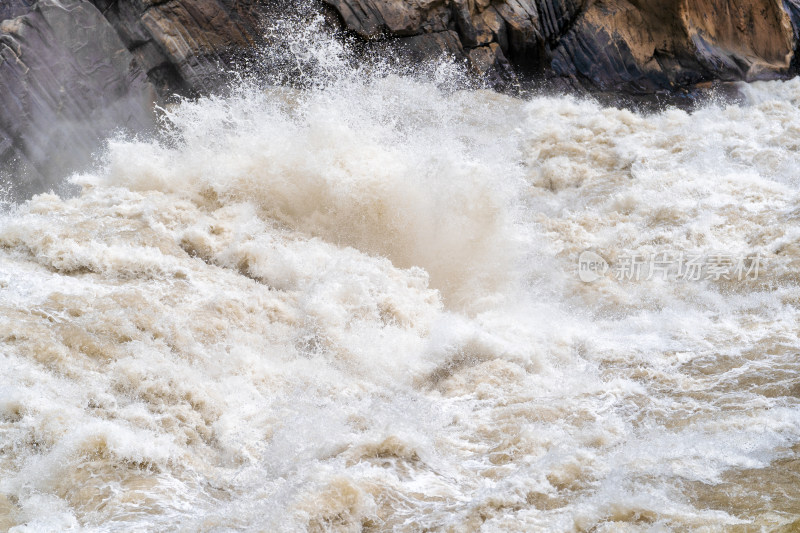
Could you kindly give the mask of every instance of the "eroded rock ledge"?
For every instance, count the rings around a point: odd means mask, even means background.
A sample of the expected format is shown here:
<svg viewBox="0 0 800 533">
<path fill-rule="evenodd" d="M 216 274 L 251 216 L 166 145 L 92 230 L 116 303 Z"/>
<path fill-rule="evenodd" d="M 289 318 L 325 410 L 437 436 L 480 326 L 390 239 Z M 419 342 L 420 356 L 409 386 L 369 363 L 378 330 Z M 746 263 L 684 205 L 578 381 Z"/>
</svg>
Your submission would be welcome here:
<svg viewBox="0 0 800 533">
<path fill-rule="evenodd" d="M 629 94 L 647 94 L 685 90 L 706 82 L 772 79 L 795 75 L 794 60 L 800 19 L 797 0 L 324 0 L 339 12 L 343 25 L 365 39 L 375 41 L 392 38 L 407 42 L 410 48 L 426 54 L 445 52 L 468 60 L 475 70 L 510 80 L 517 74 L 571 88 L 592 91 L 618 91 Z"/>
</svg>

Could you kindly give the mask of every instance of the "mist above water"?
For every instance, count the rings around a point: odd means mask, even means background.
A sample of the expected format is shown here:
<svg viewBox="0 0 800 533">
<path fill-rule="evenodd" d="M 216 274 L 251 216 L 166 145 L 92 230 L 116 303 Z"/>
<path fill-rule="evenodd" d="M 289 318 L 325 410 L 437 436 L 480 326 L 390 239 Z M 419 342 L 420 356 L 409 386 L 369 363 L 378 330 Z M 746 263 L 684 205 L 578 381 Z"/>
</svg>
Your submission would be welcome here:
<svg viewBox="0 0 800 533">
<path fill-rule="evenodd" d="M 111 140 L 95 171 L 71 178 L 83 191 L 72 199 L 46 193 L 4 212 L 0 225 L 0 526 L 15 531 L 219 530 L 274 531 L 619 531 L 775 529 L 800 520 L 796 478 L 800 420 L 797 383 L 798 169 L 800 81 L 745 86 L 746 103 L 644 115 L 564 97 L 513 98 L 468 85 L 457 64 L 435 63 L 417 73 L 395 70 L 380 61 L 354 68 L 343 42 L 318 36 L 298 31 L 286 64 L 307 76 L 299 87 L 243 79 L 228 95 L 183 102 L 164 110 L 158 138 Z M 765 258 L 757 279 L 616 279 L 612 272 L 588 284 L 578 276 L 578 256 L 588 248 L 613 265 L 628 254 L 725 254 Z"/>
</svg>

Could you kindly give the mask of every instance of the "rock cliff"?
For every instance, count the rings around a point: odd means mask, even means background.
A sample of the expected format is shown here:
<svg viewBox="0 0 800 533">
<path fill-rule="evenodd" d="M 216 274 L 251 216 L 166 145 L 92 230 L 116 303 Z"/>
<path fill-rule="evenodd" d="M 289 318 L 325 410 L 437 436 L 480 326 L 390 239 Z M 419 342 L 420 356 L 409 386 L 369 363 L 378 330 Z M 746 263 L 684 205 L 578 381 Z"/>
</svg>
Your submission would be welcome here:
<svg viewBox="0 0 800 533">
<path fill-rule="evenodd" d="M 591 91 L 617 91 L 630 94 L 646 94 L 687 90 L 706 82 L 769 79 L 793 75 L 799 18 L 796 0 L 347 0 L 324 0 L 338 12 L 344 26 L 369 41 L 380 41 L 388 38 L 404 41 L 419 54 L 430 56 L 444 52 L 468 60 L 476 71 L 509 73 L 508 65 L 528 79 L 547 81 L 558 86 Z"/>
<path fill-rule="evenodd" d="M 80 0 L 43 0 L 33 3 L 23 0 L 11 0 L 0 11 L 5 18 L 0 24 L 0 155 L 3 163 L 4 181 L 12 183 L 15 195 L 47 187 L 49 178 L 84 164 L 99 138 L 121 125 L 139 129 L 146 128 L 152 121 L 152 103 L 156 93 L 113 29 L 94 6 Z"/>
<path fill-rule="evenodd" d="M 240 54 L 251 48 L 259 37 L 259 8 L 258 2 L 235 0 L 91 0 L 117 32 L 122 41 L 138 63 L 143 66 L 149 79 L 163 95 L 176 92 L 188 95 L 207 92 L 215 88 L 221 80 L 222 71 Z"/>
<path fill-rule="evenodd" d="M 158 98 L 175 93 L 191 95 L 211 91 L 221 82 L 223 70 L 239 54 L 253 46 L 257 37 L 258 16 L 254 4 L 233 0 L 169 1 L 145 0 L 5 0 L 0 6 L 0 177 L 15 198 L 50 188 L 55 180 L 86 165 L 102 139 L 117 129 L 139 132 L 151 128 L 154 120 L 153 107 Z"/>
</svg>

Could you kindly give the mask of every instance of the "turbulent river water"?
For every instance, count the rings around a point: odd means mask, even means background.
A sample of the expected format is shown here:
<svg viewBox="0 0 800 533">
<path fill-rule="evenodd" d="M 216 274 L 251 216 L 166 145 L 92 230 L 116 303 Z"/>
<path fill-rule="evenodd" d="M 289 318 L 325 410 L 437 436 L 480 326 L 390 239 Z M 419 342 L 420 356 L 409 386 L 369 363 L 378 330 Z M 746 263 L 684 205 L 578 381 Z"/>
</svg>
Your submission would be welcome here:
<svg viewBox="0 0 800 533">
<path fill-rule="evenodd" d="M 82 190 L 76 195 L 43 194 L 4 209 L 0 218 L 0 530 L 19 532 L 64 531 L 797 531 L 800 522 L 800 80 L 746 85 L 743 103 L 708 105 L 691 113 L 673 109 L 645 115 L 565 97 L 515 98 L 451 85 L 451 67 L 442 65 L 425 76 L 345 74 L 301 90 L 247 84 L 227 96 L 187 101 L 164 111 L 163 131 L 154 139 L 113 139 L 94 171 L 71 178 Z"/>
</svg>

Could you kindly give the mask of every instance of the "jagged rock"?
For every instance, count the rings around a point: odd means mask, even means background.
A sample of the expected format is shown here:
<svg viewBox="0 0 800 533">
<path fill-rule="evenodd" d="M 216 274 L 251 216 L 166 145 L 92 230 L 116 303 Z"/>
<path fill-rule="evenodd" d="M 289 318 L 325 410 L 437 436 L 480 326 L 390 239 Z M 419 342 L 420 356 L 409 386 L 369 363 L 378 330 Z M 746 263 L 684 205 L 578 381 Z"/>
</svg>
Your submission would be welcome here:
<svg viewBox="0 0 800 533">
<path fill-rule="evenodd" d="M 253 47 L 258 37 L 259 11 L 256 3 L 233 0 L 169 0 L 165 1 L 143 0 L 92 0 L 117 31 L 120 37 L 146 71 L 150 79 L 163 95 L 175 93 L 190 94 L 205 93 L 217 88 L 224 79 L 224 70 L 236 55 Z"/>
<path fill-rule="evenodd" d="M 595 3 L 587 8 L 554 51 L 553 67 L 556 74 L 575 77 L 588 87 L 603 90 L 625 90 L 635 92 L 647 92 L 689 86 L 703 81 L 718 80 L 730 81 L 775 78 L 789 74 L 794 40 L 789 16 L 779 3 L 766 0 L 734 3 L 705 0 L 648 0 L 642 1 L 612 0 L 603 4 Z"/>
<path fill-rule="evenodd" d="M 632 94 L 650 94 L 686 90 L 708 81 L 756 80 L 786 77 L 796 72 L 795 50 L 800 36 L 800 2 L 796 0 L 392 0 L 324 0 L 339 12 L 343 24 L 350 30 L 371 40 L 415 36 L 425 55 L 432 55 L 431 45 L 436 41 L 421 36 L 455 31 L 461 47 L 449 41 L 439 49 L 450 53 L 461 48 L 475 71 L 502 73 L 501 79 L 508 80 L 507 63 L 524 75 L 553 81 L 556 86 L 598 91 L 620 91 Z"/>
<path fill-rule="evenodd" d="M 0 22 L 0 153 L 5 181 L 12 182 L 16 196 L 49 188 L 50 179 L 85 165 L 100 139 L 120 127 L 141 130 L 152 124 L 152 108 L 155 92 L 114 30 L 92 4 L 82 0 L 41 0 L 35 3 L 19 0 L 4 5 L 3 13 L 16 16 Z"/>
<path fill-rule="evenodd" d="M 502 86 L 514 77 L 512 69 L 505 57 L 500 46 L 496 43 L 491 43 L 487 45 L 476 47 L 469 51 L 468 58 L 473 71 L 480 77 L 488 81 L 491 86 Z"/>
<path fill-rule="evenodd" d="M 400 44 L 407 50 L 407 57 L 414 61 L 435 60 L 444 53 L 451 56 L 462 58 L 465 53 L 458 35 L 455 31 L 441 31 L 443 32 L 428 33 L 399 39 Z"/>
<path fill-rule="evenodd" d="M 451 12 L 445 0 L 415 0 L 392 2 L 375 2 L 371 0 L 337 0 L 330 3 L 338 9 L 347 25 L 364 37 L 369 38 L 376 37 L 386 32 L 399 36 L 407 36 L 440 32 L 450 29 Z"/>
<path fill-rule="evenodd" d="M 138 132 L 152 127 L 154 102 L 175 93 L 191 95 L 213 91 L 225 79 L 224 72 L 237 55 L 253 47 L 258 35 L 260 8 L 256 0 L 4 0 L 0 5 L 0 166 L 0 193 L 11 184 L 13 197 L 21 197 L 47 189 L 57 179 L 85 166 L 101 140 L 119 128 Z"/>
</svg>

